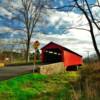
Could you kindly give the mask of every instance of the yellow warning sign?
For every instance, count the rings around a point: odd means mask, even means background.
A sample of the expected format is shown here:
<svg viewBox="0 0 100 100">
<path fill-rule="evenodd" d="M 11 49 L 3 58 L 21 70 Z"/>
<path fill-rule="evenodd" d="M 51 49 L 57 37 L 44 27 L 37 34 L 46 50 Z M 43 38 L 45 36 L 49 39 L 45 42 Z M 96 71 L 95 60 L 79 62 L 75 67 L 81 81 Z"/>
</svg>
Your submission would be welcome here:
<svg viewBox="0 0 100 100">
<path fill-rule="evenodd" d="M 34 49 L 38 49 L 38 48 L 40 45 L 39 41 L 35 41 L 33 44 Z"/>
</svg>

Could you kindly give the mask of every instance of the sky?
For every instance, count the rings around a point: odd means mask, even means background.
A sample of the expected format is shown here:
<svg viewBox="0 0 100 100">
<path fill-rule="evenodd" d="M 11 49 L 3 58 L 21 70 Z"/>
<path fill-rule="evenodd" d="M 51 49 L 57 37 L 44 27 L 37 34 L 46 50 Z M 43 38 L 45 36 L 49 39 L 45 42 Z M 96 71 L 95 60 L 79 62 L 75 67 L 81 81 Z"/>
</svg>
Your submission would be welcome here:
<svg viewBox="0 0 100 100">
<path fill-rule="evenodd" d="M 77 14 L 75 11 L 71 11 L 67 12 L 65 11 L 69 9 L 63 8 L 65 9 L 54 10 L 56 9 L 48 10 L 49 14 L 49 16 L 44 15 L 46 16 L 44 18 L 46 19 L 47 23 L 45 26 L 44 24 L 39 26 L 37 30 L 37 27 L 35 30 L 38 32 L 34 32 L 31 41 L 31 43 L 35 41 L 36 40 L 40 41 L 40 48 L 47 44 L 48 43 L 52 41 L 57 43 L 76 52 L 84 57 L 88 56 L 87 55 L 88 50 L 90 53 L 91 54 L 95 53 L 92 43 L 91 36 L 89 32 L 85 30 L 74 29 L 74 27 L 83 28 L 89 30 L 89 26 L 87 25 L 87 21 L 85 17 L 85 16 L 78 12 Z M 12 19 L 13 13 L 12 13 L 8 10 L 9 8 L 1 3 L 0 6 L 0 40 L 14 39 L 18 38 L 23 37 L 23 33 L 21 37 L 20 33 L 22 33 L 19 30 L 15 31 L 14 29 L 18 28 L 22 29 L 23 28 L 23 24 L 16 21 L 12 21 Z M 60 6 L 67 5 L 69 2 L 66 3 L 66 0 L 54 0 L 53 4 L 52 2 L 52 7 L 56 8 Z M 98 30 L 97 30 L 94 25 L 94 33 L 96 37 L 96 40 L 99 48 L 100 50 L 100 36 Z M 91 9 L 93 10 L 94 14 L 98 14 L 99 18 L 100 16 L 100 9 L 96 8 Z M 91 4 L 95 4 L 97 2 L 94 0 L 89 0 L 87 1 Z M 21 4 L 13 3 L 12 2 L 13 7 L 17 7 Z M 7 0 L 0 0 L 0 2 L 5 1 Z M 31 48 L 31 51 L 33 51 L 33 48 Z M 68 29 L 71 28 L 72 28 L 73 26 L 73 29 Z M 14 0 L 15 2 L 17 1 L 15 0 Z M 14 35 L 11 34 L 14 33 Z M 67 0 L 69 1 L 71 0 Z M 37 31 L 38 30 L 40 31 Z"/>
</svg>

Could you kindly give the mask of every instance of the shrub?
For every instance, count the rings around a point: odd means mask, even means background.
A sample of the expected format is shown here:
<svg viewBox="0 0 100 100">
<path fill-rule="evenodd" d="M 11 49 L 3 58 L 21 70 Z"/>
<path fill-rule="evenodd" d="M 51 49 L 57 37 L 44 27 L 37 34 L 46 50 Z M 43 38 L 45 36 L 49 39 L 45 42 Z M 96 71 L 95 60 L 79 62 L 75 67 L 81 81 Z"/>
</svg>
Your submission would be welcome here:
<svg viewBox="0 0 100 100">
<path fill-rule="evenodd" d="M 81 92 L 82 94 L 80 95 L 83 95 L 84 99 L 82 100 L 100 100 L 100 96 L 99 98 L 100 92 L 99 94 L 100 88 L 100 84 L 99 86 L 100 82 L 100 62 L 96 62 L 98 63 L 92 63 L 84 65 L 80 72 L 81 77 L 80 78 L 80 82 Z"/>
</svg>

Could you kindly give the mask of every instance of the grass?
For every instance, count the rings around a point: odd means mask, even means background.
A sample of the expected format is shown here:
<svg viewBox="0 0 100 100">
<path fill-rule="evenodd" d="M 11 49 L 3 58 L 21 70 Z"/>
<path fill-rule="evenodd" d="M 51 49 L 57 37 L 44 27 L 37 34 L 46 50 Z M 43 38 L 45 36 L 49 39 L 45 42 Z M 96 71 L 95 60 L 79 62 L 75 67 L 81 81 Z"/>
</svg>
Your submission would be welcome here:
<svg viewBox="0 0 100 100">
<path fill-rule="evenodd" d="M 2 98 L 2 100 L 100 100 L 100 62 L 98 62 L 96 63 L 84 64 L 80 70 L 81 71 L 73 72 L 69 72 L 63 73 L 47 76 L 48 75 L 34 74 L 28 74 L 20 76 L 14 78 L 9 80 L 3 81 L 0 82 L 0 98 Z"/>
<path fill-rule="evenodd" d="M 72 97 L 71 92 L 72 94 L 72 88 L 70 84 L 69 85 L 69 80 L 74 78 L 77 77 L 77 73 L 75 72 L 71 72 L 73 73 L 67 73 L 57 74 L 49 76 L 37 74 L 28 74 L 16 77 L 15 78 L 4 81 L 1 81 L 0 84 L 0 98 L 2 98 L 2 100 L 73 100 Z"/>
</svg>

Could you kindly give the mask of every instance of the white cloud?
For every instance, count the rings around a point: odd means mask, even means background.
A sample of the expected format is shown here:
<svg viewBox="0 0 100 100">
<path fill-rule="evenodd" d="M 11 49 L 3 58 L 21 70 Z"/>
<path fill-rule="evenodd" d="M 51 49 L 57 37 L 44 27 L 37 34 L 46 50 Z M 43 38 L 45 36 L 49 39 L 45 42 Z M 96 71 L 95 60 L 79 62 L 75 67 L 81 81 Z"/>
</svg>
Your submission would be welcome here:
<svg viewBox="0 0 100 100">
<path fill-rule="evenodd" d="M 84 57 L 87 56 L 87 51 L 91 52 L 89 53 L 91 54 L 95 52 L 92 42 L 91 36 L 89 32 L 89 31 L 82 30 L 76 29 L 73 29 L 69 30 L 69 33 L 65 33 L 67 32 L 60 34 L 51 34 L 47 35 L 43 34 L 38 34 L 34 36 L 33 41 L 35 40 L 39 40 L 43 47 L 45 45 L 51 41 L 55 42 L 78 53 L 84 56 Z M 56 25 L 56 28 L 59 28 L 60 25 L 65 22 L 68 22 L 72 25 L 70 26 L 66 26 L 69 27 L 77 27 L 78 25 L 78 28 L 83 28 L 89 30 L 89 25 L 88 27 L 87 21 L 85 17 L 85 16 L 78 14 L 77 14 L 73 12 L 65 13 L 67 12 L 59 12 L 55 11 L 55 12 L 52 13 L 52 11 L 50 15 L 50 20 L 51 24 Z M 99 34 L 97 29 L 96 29 L 94 25 L 94 35 L 98 35 Z M 98 43 L 99 41 L 98 37 L 97 39 L 96 37 L 97 41 Z M 100 45 L 98 45 L 99 46 L 100 48 Z M 57 23 L 59 24 L 56 24 Z"/>
<path fill-rule="evenodd" d="M 8 27 L 6 27 L 2 26 L 4 27 L 0 27 L 0 33 L 12 32 L 14 31 L 10 28 Z"/>
<path fill-rule="evenodd" d="M 49 16 L 50 24 L 56 25 L 57 22 L 61 23 L 62 21 L 65 22 L 70 22 L 71 25 L 74 26 L 82 24 L 81 25 L 87 24 L 87 19 L 86 21 L 85 16 L 78 14 L 77 14 L 73 12 L 61 12 L 53 10 L 51 11 L 49 11 L 47 12 L 51 14 Z"/>
<path fill-rule="evenodd" d="M 88 55 L 87 54 L 87 50 L 89 50 L 92 54 L 94 51 L 94 50 L 91 37 L 90 33 L 88 31 L 76 29 L 70 29 L 68 34 L 67 32 L 60 34 L 51 34 L 49 31 L 49 35 L 44 34 L 40 33 L 36 34 L 33 35 L 32 41 L 39 40 L 41 44 L 41 47 L 45 45 L 51 41 L 55 42 L 78 53 L 84 56 Z M 48 24 L 51 25 L 55 25 L 55 28 L 59 28 L 63 23 L 65 25 L 66 23 L 66 28 L 75 27 L 88 29 L 89 31 L 89 27 L 87 23 L 88 23 L 85 17 L 86 16 L 80 15 L 82 14 L 77 14 L 73 12 L 67 12 L 69 13 L 64 12 L 60 12 L 53 10 L 52 11 L 48 11 L 50 15 L 49 14 L 49 18 L 48 18 L 50 23 Z M 11 13 L 5 9 L 1 7 L 0 8 L 0 12 L 2 15 L 6 15 L 10 17 L 11 19 L 12 14 L 13 13 Z M 99 46 L 100 48 L 100 40 L 99 38 L 100 36 L 98 36 L 99 34 L 98 30 L 95 28 L 94 27 L 94 32 L 97 37 L 96 38 Z M 13 30 L 9 28 L 5 27 L 4 28 L 0 28 L 0 32 L 12 32 Z M 100 9 L 95 8 L 92 10 L 96 13 L 94 14 L 98 14 L 99 17 L 100 15 Z M 18 8 L 16 7 L 20 6 L 20 3 L 18 2 L 18 3 L 11 4 L 14 8 Z M 15 34 L 19 31 L 17 31 L 13 33 L 15 33 Z M 70 25 L 68 24 L 69 22 L 70 24 Z"/>
<path fill-rule="evenodd" d="M 12 16 L 12 13 L 6 10 L 5 8 L 1 7 L 0 8 L 0 15 L 7 16 L 9 18 L 13 17 Z"/>
<path fill-rule="evenodd" d="M 32 41 L 39 40 L 41 44 L 41 45 L 40 49 L 42 47 L 48 43 L 52 41 L 66 47 L 67 48 L 68 48 L 84 56 L 87 56 L 83 54 L 85 53 L 83 52 L 86 52 L 87 50 L 91 50 L 89 51 L 93 50 L 93 45 L 92 47 L 91 41 L 87 41 L 83 40 L 83 41 L 79 39 L 78 39 L 71 34 L 67 35 L 68 34 L 56 35 L 58 34 L 51 35 L 53 34 L 49 35 L 46 35 L 41 33 L 37 33 L 39 34 L 36 34 L 32 40 Z"/>
</svg>

